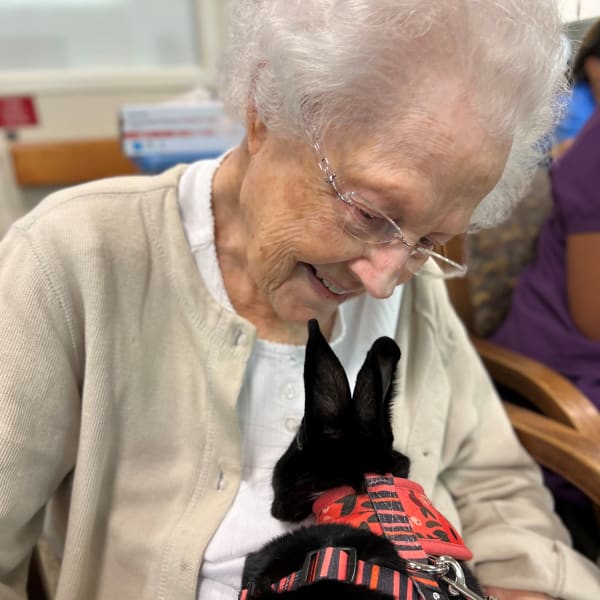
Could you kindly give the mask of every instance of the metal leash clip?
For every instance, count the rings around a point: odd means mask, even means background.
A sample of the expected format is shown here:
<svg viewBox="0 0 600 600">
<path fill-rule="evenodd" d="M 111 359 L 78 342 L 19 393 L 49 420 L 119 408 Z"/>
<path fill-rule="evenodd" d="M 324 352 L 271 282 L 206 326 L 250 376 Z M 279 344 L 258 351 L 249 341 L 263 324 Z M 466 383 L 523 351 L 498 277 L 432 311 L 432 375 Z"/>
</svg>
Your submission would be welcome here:
<svg viewBox="0 0 600 600">
<path fill-rule="evenodd" d="M 489 596 L 484 597 L 474 592 L 467 587 L 463 571 L 458 561 L 450 556 L 441 556 L 435 559 L 435 566 L 444 569 L 444 573 L 439 576 L 441 580 L 448 584 L 448 590 L 451 596 L 461 596 L 467 600 L 497 600 L 495 597 Z M 452 568 L 454 579 L 448 575 Z"/>
</svg>

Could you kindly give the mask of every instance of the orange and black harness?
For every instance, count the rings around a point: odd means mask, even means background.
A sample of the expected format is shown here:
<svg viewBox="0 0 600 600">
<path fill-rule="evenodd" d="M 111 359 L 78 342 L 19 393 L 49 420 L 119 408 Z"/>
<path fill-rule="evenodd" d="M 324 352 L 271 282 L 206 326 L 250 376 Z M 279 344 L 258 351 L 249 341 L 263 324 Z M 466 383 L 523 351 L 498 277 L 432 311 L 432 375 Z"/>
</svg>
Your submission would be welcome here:
<svg viewBox="0 0 600 600">
<path fill-rule="evenodd" d="M 352 583 L 388 594 L 396 600 L 446 600 L 448 596 L 438 583 L 440 579 L 448 584 L 452 597 L 460 597 L 470 600 L 489 600 L 471 591 L 466 585 L 463 573 L 458 561 L 472 559 L 472 554 L 456 531 L 440 512 L 435 509 L 420 485 L 412 481 L 387 475 L 365 475 L 367 494 L 357 494 L 352 487 L 340 487 L 325 493 L 314 502 L 313 509 L 318 524 L 339 523 L 369 530 L 390 540 L 406 567 L 401 571 L 358 559 L 355 548 L 330 546 L 309 552 L 304 561 L 303 567 L 271 585 L 271 589 L 276 592 L 290 591 L 321 580 L 334 580 Z M 238 600 L 249 600 L 252 596 L 250 589 L 242 589 Z"/>
</svg>

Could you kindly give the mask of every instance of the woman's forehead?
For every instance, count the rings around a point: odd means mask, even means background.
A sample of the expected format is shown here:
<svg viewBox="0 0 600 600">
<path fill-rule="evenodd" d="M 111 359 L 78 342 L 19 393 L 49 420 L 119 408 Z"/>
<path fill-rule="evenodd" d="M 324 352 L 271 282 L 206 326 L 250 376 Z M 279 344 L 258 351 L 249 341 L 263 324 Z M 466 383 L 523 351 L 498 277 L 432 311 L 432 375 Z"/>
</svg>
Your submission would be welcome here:
<svg viewBox="0 0 600 600">
<path fill-rule="evenodd" d="M 463 123 L 443 123 L 429 119 L 415 125 L 402 127 L 395 131 L 390 127 L 389 135 L 369 138 L 349 135 L 350 143 L 336 143 L 334 152 L 330 158 L 341 179 L 376 191 L 397 190 L 399 194 L 408 193 L 411 189 L 427 187 L 432 189 L 420 191 L 435 194 L 446 194 L 461 195 L 467 190 L 489 192 L 501 177 L 510 149 L 510 143 L 491 134 L 479 127 L 468 127 Z"/>
<path fill-rule="evenodd" d="M 505 162 L 510 148 L 510 140 L 500 136 L 492 125 L 486 123 L 456 82 L 447 82 L 442 85 L 425 100 L 421 100 L 409 110 L 399 115 L 393 115 L 353 131 L 332 129 L 327 141 L 327 147 L 340 148 L 343 161 L 350 166 L 354 163 L 357 168 L 364 168 L 375 159 L 393 169 L 408 163 L 422 170 L 431 171 L 433 165 L 439 164 L 441 168 L 454 162 L 470 162 L 473 169 L 481 165 L 482 171 L 488 171 L 500 162 Z"/>
</svg>

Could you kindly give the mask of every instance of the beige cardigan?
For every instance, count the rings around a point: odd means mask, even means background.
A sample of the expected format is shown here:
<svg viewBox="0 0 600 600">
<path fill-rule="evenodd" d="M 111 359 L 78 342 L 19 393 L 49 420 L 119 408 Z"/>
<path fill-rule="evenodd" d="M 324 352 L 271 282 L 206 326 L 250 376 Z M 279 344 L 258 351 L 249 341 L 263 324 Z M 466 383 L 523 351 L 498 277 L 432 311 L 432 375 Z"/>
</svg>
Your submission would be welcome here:
<svg viewBox="0 0 600 600">
<path fill-rule="evenodd" d="M 240 478 L 240 444 L 235 405 L 255 336 L 253 325 L 218 306 L 204 289 L 184 235 L 175 197 L 181 167 L 159 176 L 123 178 L 92 183 L 52 195 L 15 225 L 0 246 L 0 600 L 23 598 L 28 558 L 42 527 L 44 506 L 48 505 L 49 526 L 64 549 L 57 600 L 171 599 L 194 600 L 203 549 L 233 500 Z M 455 521 L 475 555 L 478 574 L 484 583 L 543 591 L 566 600 L 597 600 L 600 596 L 599 570 L 569 549 L 565 530 L 550 513 L 550 497 L 540 484 L 540 472 L 520 447 L 480 363 L 447 300 L 443 283 L 415 277 L 405 289 L 397 338 L 402 349 L 394 414 L 396 446 L 412 458 L 412 475 L 451 521 Z"/>
</svg>

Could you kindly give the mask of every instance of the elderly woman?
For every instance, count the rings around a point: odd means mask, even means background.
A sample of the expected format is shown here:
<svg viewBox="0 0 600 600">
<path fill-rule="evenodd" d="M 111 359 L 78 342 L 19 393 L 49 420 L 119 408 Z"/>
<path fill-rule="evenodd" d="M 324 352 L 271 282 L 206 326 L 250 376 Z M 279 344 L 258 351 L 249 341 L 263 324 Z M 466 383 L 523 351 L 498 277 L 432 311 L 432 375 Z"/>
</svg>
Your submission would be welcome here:
<svg viewBox="0 0 600 600">
<path fill-rule="evenodd" d="M 474 566 L 482 583 L 502 600 L 544 598 L 588 600 L 600 597 L 598 568 L 571 550 L 567 534 L 555 516 L 537 467 L 517 442 L 496 395 L 446 298 L 443 277 L 463 274 L 464 266 L 444 259 L 435 248 L 470 227 L 488 225 L 507 214 L 536 163 L 535 142 L 553 125 L 552 100 L 562 88 L 560 28 L 553 0 L 241 0 L 232 4 L 230 42 L 222 80 L 224 99 L 245 120 L 248 134 L 241 144 L 217 160 L 177 167 L 159 176 L 101 181 L 54 194 L 12 228 L 0 248 L 0 598 L 23 598 L 28 558 L 44 524 L 62 560 L 57 599 L 236 599 L 244 556 L 287 527 L 269 516 L 271 467 L 293 437 L 303 411 L 302 366 L 307 319 L 316 317 L 352 378 L 375 336 L 394 335 L 403 350 L 394 409 L 395 444 L 412 459 L 412 476 L 460 531 L 474 553 Z"/>
</svg>

